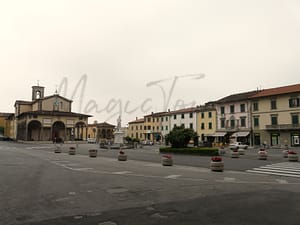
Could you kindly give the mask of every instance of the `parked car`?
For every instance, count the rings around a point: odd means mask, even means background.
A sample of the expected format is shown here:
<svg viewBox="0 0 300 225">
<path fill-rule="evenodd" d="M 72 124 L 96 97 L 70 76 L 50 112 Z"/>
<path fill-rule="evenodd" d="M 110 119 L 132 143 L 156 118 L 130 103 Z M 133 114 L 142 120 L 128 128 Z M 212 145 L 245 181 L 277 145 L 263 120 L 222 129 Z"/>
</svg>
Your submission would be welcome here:
<svg viewBox="0 0 300 225">
<path fill-rule="evenodd" d="M 240 149 L 247 149 L 248 147 L 248 145 L 246 144 L 244 144 L 240 142 L 235 142 L 231 144 L 230 143 L 229 147 L 231 150 Z"/>
<path fill-rule="evenodd" d="M 88 138 L 87 141 L 89 143 L 96 143 L 96 138 Z"/>
</svg>

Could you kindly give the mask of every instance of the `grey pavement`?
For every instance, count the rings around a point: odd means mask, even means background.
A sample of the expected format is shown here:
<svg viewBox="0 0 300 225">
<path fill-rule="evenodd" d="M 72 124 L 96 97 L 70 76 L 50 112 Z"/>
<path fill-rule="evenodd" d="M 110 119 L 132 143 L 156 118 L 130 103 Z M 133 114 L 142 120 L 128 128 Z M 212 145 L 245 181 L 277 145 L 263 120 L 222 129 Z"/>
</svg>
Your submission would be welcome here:
<svg viewBox="0 0 300 225">
<path fill-rule="evenodd" d="M 81 224 L 107 224 L 205 224 L 299 224 L 299 191 L 300 179 L 289 177 L 258 175 L 239 170 L 226 170 L 222 172 L 211 172 L 208 167 L 208 157 L 197 157 L 194 162 L 198 166 L 193 166 L 177 163 L 171 167 L 162 167 L 159 155 L 155 148 L 132 150 L 128 150 L 129 160 L 124 162 L 119 162 L 116 158 L 118 150 L 100 151 L 98 158 L 90 158 L 87 154 L 87 149 L 96 147 L 91 145 L 79 145 L 78 155 L 72 156 L 67 154 L 68 145 L 63 146 L 63 153 L 53 153 L 53 145 L 34 145 L 0 142 L 0 212 L 2 225 L 22 224 L 26 225 Z M 187 160 L 187 156 L 176 156 L 176 163 L 182 157 Z M 147 161 L 137 159 L 147 157 Z M 239 161 L 228 161 L 225 157 L 226 163 Z M 249 151 L 248 157 L 252 156 Z"/>
</svg>

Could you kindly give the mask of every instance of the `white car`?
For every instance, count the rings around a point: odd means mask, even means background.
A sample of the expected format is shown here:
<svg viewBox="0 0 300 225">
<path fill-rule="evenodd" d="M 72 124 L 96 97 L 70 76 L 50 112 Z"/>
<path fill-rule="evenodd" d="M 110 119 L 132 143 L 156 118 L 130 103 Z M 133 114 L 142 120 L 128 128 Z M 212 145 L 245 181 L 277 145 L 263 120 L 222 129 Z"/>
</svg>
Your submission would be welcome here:
<svg viewBox="0 0 300 225">
<path fill-rule="evenodd" d="M 96 143 L 96 138 L 88 138 L 87 141 L 89 143 Z"/>
<path fill-rule="evenodd" d="M 231 150 L 240 149 L 247 149 L 248 147 L 248 145 L 247 144 L 243 144 L 240 142 L 235 142 L 231 144 L 230 143 L 229 147 Z"/>
</svg>

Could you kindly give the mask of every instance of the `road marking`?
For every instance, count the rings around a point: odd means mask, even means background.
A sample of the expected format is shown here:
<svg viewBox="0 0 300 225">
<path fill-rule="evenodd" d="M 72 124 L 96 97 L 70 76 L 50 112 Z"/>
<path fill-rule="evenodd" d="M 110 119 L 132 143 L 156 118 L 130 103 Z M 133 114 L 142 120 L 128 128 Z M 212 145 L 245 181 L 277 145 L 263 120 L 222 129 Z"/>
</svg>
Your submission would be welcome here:
<svg viewBox="0 0 300 225">
<path fill-rule="evenodd" d="M 93 170 L 93 168 L 70 168 L 71 170 L 76 171 L 82 171 Z"/>
<path fill-rule="evenodd" d="M 166 176 L 165 178 L 170 179 L 175 179 L 180 177 L 183 175 L 168 175 L 170 176 Z"/>
<path fill-rule="evenodd" d="M 289 183 L 285 180 L 281 179 L 276 179 L 276 181 L 280 184 L 287 184 Z"/>
<path fill-rule="evenodd" d="M 250 169 L 252 170 L 247 170 L 246 172 L 259 174 L 272 175 L 300 178 L 300 167 L 299 163 L 291 162 L 284 162 L 282 163 L 277 163 L 269 165 L 263 166 L 256 168 Z"/>
<path fill-rule="evenodd" d="M 130 174 L 133 172 L 127 171 L 120 171 L 118 172 L 112 172 L 112 174 L 121 175 Z"/>
</svg>

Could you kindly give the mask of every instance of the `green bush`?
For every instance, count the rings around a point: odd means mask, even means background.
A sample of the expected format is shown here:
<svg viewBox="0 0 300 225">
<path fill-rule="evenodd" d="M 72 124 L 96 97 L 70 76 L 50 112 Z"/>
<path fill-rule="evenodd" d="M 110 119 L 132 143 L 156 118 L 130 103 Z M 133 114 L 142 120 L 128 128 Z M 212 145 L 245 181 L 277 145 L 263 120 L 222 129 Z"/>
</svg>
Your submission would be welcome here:
<svg viewBox="0 0 300 225">
<path fill-rule="evenodd" d="M 196 148 L 176 148 L 166 147 L 162 147 L 158 150 L 160 150 L 160 153 L 166 153 L 183 154 L 197 155 L 204 156 L 215 156 L 219 155 L 218 153 L 218 149 L 216 148 Z"/>
<path fill-rule="evenodd" d="M 174 127 L 170 133 L 166 135 L 166 143 L 170 142 L 172 147 L 175 148 L 186 148 L 190 140 L 195 139 L 193 138 L 197 136 L 196 132 L 193 131 L 193 129 L 185 128 L 182 126 L 180 127 Z"/>
</svg>

